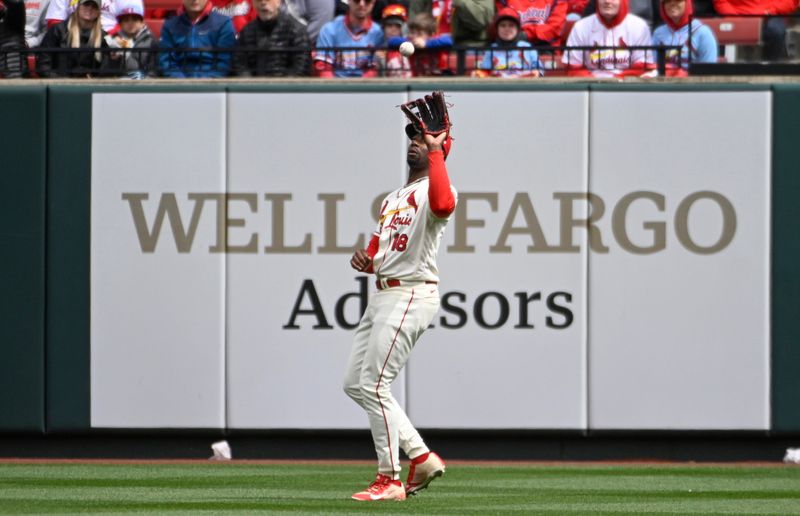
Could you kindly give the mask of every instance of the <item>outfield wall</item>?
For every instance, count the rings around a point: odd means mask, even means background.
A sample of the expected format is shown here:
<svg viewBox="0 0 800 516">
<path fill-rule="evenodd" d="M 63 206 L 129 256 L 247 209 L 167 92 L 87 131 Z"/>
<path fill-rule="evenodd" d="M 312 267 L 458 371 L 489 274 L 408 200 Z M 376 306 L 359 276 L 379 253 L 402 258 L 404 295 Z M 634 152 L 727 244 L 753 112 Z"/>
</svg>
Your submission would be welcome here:
<svg viewBox="0 0 800 516">
<path fill-rule="evenodd" d="M 430 89 L 362 85 L 305 87 L 293 92 L 277 87 L 132 88 L 55 86 L 0 92 L 0 105 L 30 127 L 1 176 L 10 193 L 6 220 L 21 220 L 8 231 L 2 268 L 17 271 L 4 299 L 2 342 L 12 360 L 0 365 L 0 429 L 30 432 L 71 432 L 89 429 L 366 429 L 365 418 L 339 387 L 354 327 L 373 285 L 348 267 L 349 257 L 374 228 L 375 204 L 405 177 L 403 120 L 396 106 Z M 516 84 L 492 89 L 448 88 L 457 141 L 447 164 L 460 199 L 440 252 L 443 306 L 393 390 L 414 421 L 424 428 L 563 430 L 741 430 L 759 432 L 798 432 L 800 381 L 793 372 L 800 364 L 798 236 L 792 225 L 798 185 L 793 145 L 800 113 L 800 87 L 567 85 L 543 87 Z M 27 119 L 32 105 L 42 112 L 36 124 Z"/>
</svg>

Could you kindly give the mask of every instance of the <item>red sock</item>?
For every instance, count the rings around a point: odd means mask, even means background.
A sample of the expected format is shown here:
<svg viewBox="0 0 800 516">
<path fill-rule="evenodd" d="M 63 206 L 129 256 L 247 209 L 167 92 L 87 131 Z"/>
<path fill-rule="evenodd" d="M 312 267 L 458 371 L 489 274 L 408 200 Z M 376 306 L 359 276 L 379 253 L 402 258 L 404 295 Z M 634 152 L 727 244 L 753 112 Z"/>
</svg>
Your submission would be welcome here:
<svg viewBox="0 0 800 516">
<path fill-rule="evenodd" d="M 419 464 L 425 462 L 429 456 L 430 452 L 427 452 L 411 460 L 412 464 Z"/>
</svg>

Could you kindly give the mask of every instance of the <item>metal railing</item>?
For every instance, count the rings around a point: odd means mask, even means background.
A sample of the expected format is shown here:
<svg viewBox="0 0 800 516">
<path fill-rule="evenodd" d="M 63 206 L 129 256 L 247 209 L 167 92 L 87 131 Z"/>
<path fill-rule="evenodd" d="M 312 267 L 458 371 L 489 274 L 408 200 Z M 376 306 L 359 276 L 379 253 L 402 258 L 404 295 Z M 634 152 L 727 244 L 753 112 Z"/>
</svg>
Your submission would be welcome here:
<svg viewBox="0 0 800 516">
<path fill-rule="evenodd" d="M 664 76 L 682 70 L 678 75 L 738 74 L 746 75 L 775 74 L 800 75 L 800 64 L 796 62 L 694 63 L 686 51 L 677 46 L 625 47 L 527 47 L 515 49 L 456 47 L 446 50 L 420 50 L 408 59 L 398 59 L 397 50 L 372 48 L 283 48 L 278 50 L 238 47 L 228 49 L 214 48 L 180 49 L 70 49 L 16 49 L 0 51 L 0 77 L 47 78 L 105 78 L 214 77 L 313 77 L 320 62 L 328 62 L 335 76 L 401 78 L 439 76 L 456 76 L 467 77 L 501 75 L 506 76 L 535 77 L 540 70 L 545 77 L 571 75 L 574 68 L 585 63 L 594 63 L 587 68 L 597 77 L 617 75 L 626 76 L 649 72 L 650 76 Z M 515 59 L 532 51 L 536 52 L 536 63 L 527 58 Z"/>
</svg>

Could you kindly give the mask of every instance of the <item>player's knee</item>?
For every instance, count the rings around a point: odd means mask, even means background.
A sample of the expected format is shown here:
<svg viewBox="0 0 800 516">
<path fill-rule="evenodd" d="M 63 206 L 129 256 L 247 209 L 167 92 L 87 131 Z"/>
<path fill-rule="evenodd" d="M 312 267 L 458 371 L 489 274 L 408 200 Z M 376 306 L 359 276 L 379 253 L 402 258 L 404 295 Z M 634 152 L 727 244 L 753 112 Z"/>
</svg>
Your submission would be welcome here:
<svg viewBox="0 0 800 516">
<path fill-rule="evenodd" d="M 365 399 L 372 400 L 387 394 L 388 388 L 382 387 L 378 387 L 372 382 L 363 382 L 359 385 L 360 395 Z"/>
<path fill-rule="evenodd" d="M 360 402 L 362 399 L 362 391 L 359 384 L 353 384 L 346 381 L 343 386 L 344 392 L 352 399 L 357 402 Z"/>
</svg>

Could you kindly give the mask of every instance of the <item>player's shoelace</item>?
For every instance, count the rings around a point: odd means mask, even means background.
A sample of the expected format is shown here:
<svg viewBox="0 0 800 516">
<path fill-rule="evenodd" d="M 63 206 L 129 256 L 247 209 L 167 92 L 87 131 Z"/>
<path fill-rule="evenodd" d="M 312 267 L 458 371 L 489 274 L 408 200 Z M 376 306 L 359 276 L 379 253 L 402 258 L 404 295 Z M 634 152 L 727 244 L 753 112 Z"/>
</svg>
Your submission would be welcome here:
<svg viewBox="0 0 800 516">
<path fill-rule="evenodd" d="M 368 486 L 367 491 L 372 493 L 377 494 L 386 486 L 390 485 L 390 481 L 386 478 L 381 478 L 377 478 Z"/>
</svg>

